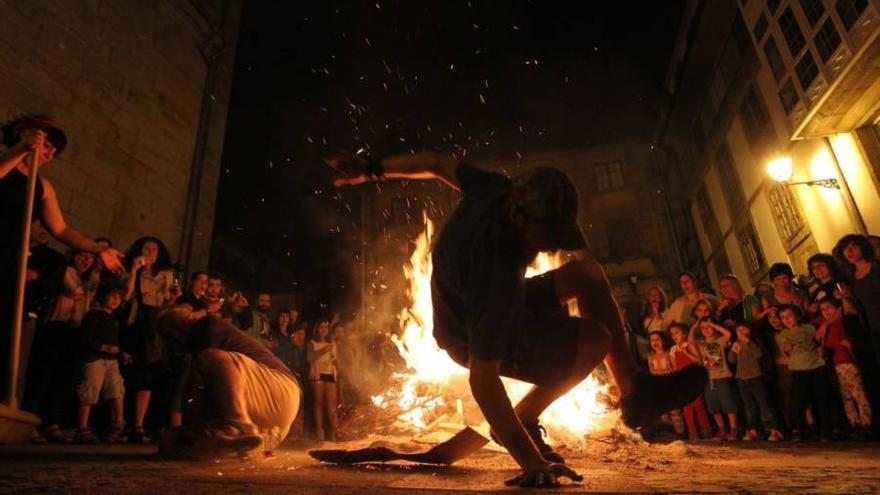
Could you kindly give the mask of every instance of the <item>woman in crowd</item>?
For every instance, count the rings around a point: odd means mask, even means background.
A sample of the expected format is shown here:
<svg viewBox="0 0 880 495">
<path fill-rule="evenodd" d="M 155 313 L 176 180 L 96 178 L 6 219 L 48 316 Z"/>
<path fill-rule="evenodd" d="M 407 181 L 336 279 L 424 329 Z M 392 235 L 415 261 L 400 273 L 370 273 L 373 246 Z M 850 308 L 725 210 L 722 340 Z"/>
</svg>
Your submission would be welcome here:
<svg viewBox="0 0 880 495">
<path fill-rule="evenodd" d="M 647 294 L 648 302 L 645 309 L 645 313 L 643 316 L 643 331 L 649 334 L 656 331 L 666 331 L 666 326 L 664 323 L 664 313 L 667 308 L 667 298 L 666 294 L 660 286 L 653 286 L 648 289 Z"/>
<path fill-rule="evenodd" d="M 693 307 L 701 300 L 706 300 L 714 307 L 718 307 L 718 299 L 712 294 L 704 293 L 699 291 L 696 276 L 689 272 L 684 272 L 679 277 L 680 286 L 684 294 L 674 301 L 664 315 L 664 321 L 666 328 L 670 324 L 676 322 L 683 322 L 690 326 L 696 321 L 693 317 Z"/>
<path fill-rule="evenodd" d="M 309 371 L 308 378 L 311 384 L 313 394 L 315 433 L 317 440 L 322 441 L 326 438 L 335 440 L 337 433 L 337 371 L 336 367 L 337 353 L 337 348 L 330 335 L 331 323 L 328 319 L 321 319 L 316 324 L 313 330 L 312 337 L 307 345 L 306 354 L 309 365 Z M 329 427 L 329 433 L 325 433 L 324 422 L 325 416 Z"/>
<path fill-rule="evenodd" d="M 843 257 L 850 267 L 853 275 L 852 290 L 860 311 L 867 324 L 872 348 L 874 352 L 874 363 L 880 363 L 880 269 L 875 261 L 873 248 L 867 238 L 861 235 L 852 234 L 842 237 L 833 251 Z"/>
<path fill-rule="evenodd" d="M 752 308 L 759 304 L 759 300 L 753 294 L 745 295 L 738 278 L 732 274 L 728 274 L 721 277 L 719 281 L 719 288 L 722 299 L 717 309 L 716 317 L 720 323 L 730 330 L 734 330 L 737 324 L 748 322 L 752 320 Z"/>
<path fill-rule="evenodd" d="M 294 329 L 291 323 L 290 313 L 285 310 L 280 310 L 277 315 L 274 323 L 270 332 L 270 337 L 266 346 L 277 356 L 282 359 L 289 349 L 290 343 L 290 336 Z"/>
<path fill-rule="evenodd" d="M 135 393 L 135 408 L 132 428 L 129 436 L 132 443 L 146 443 L 150 441 L 144 430 L 144 421 L 151 398 L 153 388 L 161 378 L 164 371 L 162 360 L 163 343 L 153 327 L 154 318 L 163 305 L 177 299 L 180 289 L 175 287 L 171 258 L 167 248 L 159 238 L 147 236 L 136 240 L 129 249 L 125 258 L 128 274 L 126 297 L 129 307 L 126 317 L 127 328 L 122 333 L 123 351 L 131 355 L 133 361 L 126 371 L 126 382 Z"/>
<path fill-rule="evenodd" d="M 60 127 L 45 116 L 29 115 L 4 124 L 2 128 L 2 139 L 5 150 L 0 153 L 0 241 L 0 370 L 8 370 L 10 334 L 13 326 L 14 298 L 16 293 L 17 269 L 22 238 L 22 219 L 26 210 L 28 178 L 35 150 L 39 150 L 37 165 L 41 169 L 62 153 L 67 144 L 66 135 Z M 108 269 L 119 272 L 122 268 L 119 252 L 110 248 L 104 248 L 78 231 L 67 226 L 52 183 L 45 175 L 40 175 L 37 181 L 32 220 L 39 220 L 53 238 L 76 250 L 97 254 Z M 0 395 L 5 392 L 6 380 L 0 382 Z M 22 356 L 21 363 L 27 362 L 26 356 Z"/>
<path fill-rule="evenodd" d="M 68 413 L 69 400 L 74 388 L 79 357 L 78 352 L 78 330 L 83 317 L 90 307 L 98 284 L 99 272 L 96 268 L 95 255 L 89 252 L 76 252 L 71 257 L 63 278 L 62 291 L 57 297 L 46 322 L 38 330 L 29 366 L 27 384 L 23 403 L 25 408 L 39 413 L 42 420 L 42 431 L 31 439 L 34 443 L 55 442 L 66 442 L 70 440 L 63 432 L 61 427 Z"/>
</svg>

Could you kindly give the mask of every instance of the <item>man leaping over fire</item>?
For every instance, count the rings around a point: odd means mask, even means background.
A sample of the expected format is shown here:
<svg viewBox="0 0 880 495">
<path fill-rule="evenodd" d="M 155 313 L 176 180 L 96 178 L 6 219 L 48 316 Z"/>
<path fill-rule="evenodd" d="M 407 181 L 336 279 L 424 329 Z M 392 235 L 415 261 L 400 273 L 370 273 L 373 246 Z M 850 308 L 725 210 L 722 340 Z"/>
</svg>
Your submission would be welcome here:
<svg viewBox="0 0 880 495">
<path fill-rule="evenodd" d="M 444 226 L 433 250 L 432 296 L 434 311 L 434 337 L 451 358 L 470 370 L 469 381 L 473 395 L 496 437 L 522 468 L 522 473 L 507 484 L 545 487 L 558 485 L 558 478 L 581 479 L 542 438 L 538 417 L 548 406 L 588 376 L 603 359 L 621 391 L 622 420 L 634 429 L 655 421 L 664 412 L 685 405 L 702 391 L 708 377 L 702 367 L 691 367 L 669 375 L 652 376 L 639 371 L 629 351 L 618 309 L 602 266 L 592 259 L 573 261 L 535 278 L 524 279 L 526 267 L 540 251 L 581 250 L 588 244 L 577 222 L 578 192 L 568 175 L 554 168 L 538 167 L 510 179 L 457 161 L 450 157 L 428 152 L 369 160 L 343 151 L 325 161 L 344 175 L 334 182 L 338 187 L 383 179 L 438 179 L 463 193 L 461 201 Z M 505 376 L 535 384 L 528 394 L 513 408 L 499 377 Z M 575 298 L 583 318 L 569 317 L 563 302 Z"/>
</svg>

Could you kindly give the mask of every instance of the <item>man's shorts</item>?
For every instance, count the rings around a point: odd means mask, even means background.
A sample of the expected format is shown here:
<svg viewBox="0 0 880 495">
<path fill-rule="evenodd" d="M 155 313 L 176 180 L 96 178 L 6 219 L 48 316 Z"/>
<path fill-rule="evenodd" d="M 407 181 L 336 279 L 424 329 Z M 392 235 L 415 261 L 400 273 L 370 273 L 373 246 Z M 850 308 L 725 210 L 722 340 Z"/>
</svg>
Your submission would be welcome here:
<svg viewBox="0 0 880 495">
<path fill-rule="evenodd" d="M 554 385 L 566 380 L 572 375 L 578 346 L 578 334 L 582 319 L 570 317 L 567 308 L 562 305 L 556 293 L 553 278 L 553 270 L 538 276 L 526 279 L 525 308 L 521 325 L 513 339 L 508 355 L 502 359 L 500 369 L 501 375 L 537 385 Z M 465 347 L 447 349 L 448 354 L 458 363 L 467 366 L 469 359 L 469 350 Z"/>
<path fill-rule="evenodd" d="M 119 368 L 118 361 L 114 359 L 98 359 L 93 361 L 86 362 L 82 367 L 82 378 L 77 387 L 77 396 L 81 405 L 96 405 L 100 394 L 104 400 L 116 399 L 124 397 L 125 390 Z"/>
<path fill-rule="evenodd" d="M 244 378 L 244 394 L 245 406 L 251 419 L 257 426 L 263 439 L 263 450 L 273 450 L 285 439 L 301 405 L 301 389 L 295 378 L 280 371 L 258 363 L 244 354 L 228 351 L 235 366 Z"/>
<path fill-rule="evenodd" d="M 710 379 L 707 383 L 705 389 L 705 401 L 709 414 L 732 413 L 738 413 L 736 385 L 733 377 L 717 379 Z"/>
</svg>

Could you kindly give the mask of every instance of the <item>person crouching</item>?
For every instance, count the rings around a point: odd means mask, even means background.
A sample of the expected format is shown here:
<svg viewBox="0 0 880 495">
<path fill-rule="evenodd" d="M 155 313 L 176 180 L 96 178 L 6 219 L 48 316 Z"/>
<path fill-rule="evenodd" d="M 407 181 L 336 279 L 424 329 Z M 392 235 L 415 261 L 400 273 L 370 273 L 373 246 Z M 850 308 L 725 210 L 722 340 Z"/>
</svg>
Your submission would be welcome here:
<svg viewBox="0 0 880 495">
<path fill-rule="evenodd" d="M 197 320 L 191 319 L 191 310 L 186 306 L 175 306 L 161 311 L 156 320 L 157 331 L 166 338 L 182 343 L 193 356 L 192 372 L 186 387 L 183 416 L 184 426 L 166 431 L 160 443 L 160 451 L 165 455 L 187 458 L 213 457 L 231 451 L 237 452 L 242 458 L 254 450 L 271 451 L 285 439 L 301 405 L 301 388 L 294 375 L 273 353 L 254 338 L 237 329 L 234 325 L 220 319 L 207 317 Z"/>
</svg>

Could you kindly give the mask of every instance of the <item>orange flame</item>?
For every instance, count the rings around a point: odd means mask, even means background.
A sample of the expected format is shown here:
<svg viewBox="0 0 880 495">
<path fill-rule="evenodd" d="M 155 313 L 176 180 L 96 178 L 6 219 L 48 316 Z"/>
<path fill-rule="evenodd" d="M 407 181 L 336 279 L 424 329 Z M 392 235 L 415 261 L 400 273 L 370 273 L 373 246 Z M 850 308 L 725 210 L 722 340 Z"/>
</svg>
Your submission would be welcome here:
<svg viewBox="0 0 880 495">
<path fill-rule="evenodd" d="M 426 429 L 435 409 L 448 407 L 447 401 L 454 398 L 457 420 L 463 421 L 463 400 L 473 405 L 473 400 L 469 390 L 456 390 L 466 387 L 467 370 L 454 362 L 437 344 L 433 337 L 433 312 L 430 290 L 432 266 L 430 249 L 434 230 L 433 223 L 424 215 L 425 230 L 418 238 L 409 263 L 404 266 L 404 273 L 409 283 L 408 294 L 410 305 L 400 313 L 401 335 L 391 337 L 408 368 L 396 376 L 400 386 L 372 398 L 375 405 L 382 407 L 395 406 L 403 412 L 397 418 L 399 424 L 418 432 Z M 573 444 L 580 444 L 589 433 L 607 423 L 610 418 L 605 407 L 596 397 L 606 390 L 593 376 L 590 376 L 544 411 L 541 419 L 552 440 Z M 561 265 L 560 254 L 541 253 L 527 270 L 526 277 L 538 275 Z M 513 403 L 519 400 L 532 388 L 530 384 L 505 378 L 504 384 Z M 574 316 L 578 315 L 575 301 L 569 301 L 569 312 Z M 480 429 L 487 429 L 484 423 Z"/>
</svg>

